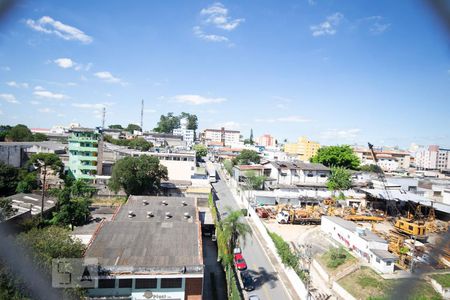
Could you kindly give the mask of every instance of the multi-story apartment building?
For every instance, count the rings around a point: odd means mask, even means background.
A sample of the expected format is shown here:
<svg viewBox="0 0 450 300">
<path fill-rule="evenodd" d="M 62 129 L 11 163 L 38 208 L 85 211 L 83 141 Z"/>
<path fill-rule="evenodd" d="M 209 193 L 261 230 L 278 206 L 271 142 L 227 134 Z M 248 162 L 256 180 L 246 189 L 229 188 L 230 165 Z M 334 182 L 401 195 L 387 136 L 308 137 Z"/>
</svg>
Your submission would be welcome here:
<svg viewBox="0 0 450 300">
<path fill-rule="evenodd" d="M 320 143 L 312 141 L 308 139 L 309 138 L 303 136 L 298 139 L 297 143 L 289 143 L 285 144 L 284 149 L 285 152 L 291 155 L 297 155 L 299 160 L 304 161 L 308 161 L 316 154 L 320 147 Z"/>
<path fill-rule="evenodd" d="M 180 128 L 177 128 L 173 130 L 173 134 L 176 135 L 181 136 L 183 137 L 183 141 L 185 141 L 188 146 L 192 145 L 195 139 L 195 134 L 194 130 L 187 129 L 187 122 L 189 122 L 185 119 L 181 119 L 183 120 L 180 120 Z"/>
<path fill-rule="evenodd" d="M 385 171 L 408 170 L 410 166 L 411 162 L 411 156 L 409 152 L 400 150 L 395 150 L 373 149 L 376 155 L 378 160 L 378 166 Z M 370 149 L 366 148 L 359 148 L 355 147 L 354 150 L 355 155 L 359 158 L 362 165 L 376 164 L 372 156 Z"/>
<path fill-rule="evenodd" d="M 240 140 L 240 131 L 230 130 L 226 130 L 222 127 L 221 129 L 205 129 L 203 135 L 203 137 L 205 144 L 209 144 L 210 142 L 217 143 L 221 143 L 222 146 L 230 146 L 234 144 L 238 144 Z"/>
<path fill-rule="evenodd" d="M 99 159 L 99 147 L 100 133 L 94 129 L 84 128 L 74 128 L 70 130 L 70 135 L 68 140 L 69 144 L 68 148 L 69 150 L 69 161 L 68 165 L 69 173 L 77 179 L 89 180 L 93 180 L 97 174 L 101 173 L 101 159 Z"/>
<path fill-rule="evenodd" d="M 265 134 L 261 136 L 256 140 L 256 141 L 258 145 L 266 147 L 275 147 L 276 143 L 275 142 L 275 138 L 269 134 Z"/>
<path fill-rule="evenodd" d="M 318 163 L 306 163 L 298 161 L 271 161 L 263 164 L 264 168 L 264 175 L 271 179 L 271 184 L 275 184 L 283 186 L 324 187 L 326 186 L 326 182 L 331 174 L 330 168 Z"/>
<path fill-rule="evenodd" d="M 416 153 L 415 162 L 417 170 L 439 170 L 450 169 L 450 149 L 442 148 L 437 145 L 431 145 L 427 148 L 423 148 L 419 149 Z"/>
<path fill-rule="evenodd" d="M 98 259 L 99 274 L 94 280 L 94 287 L 88 290 L 88 299 L 173 299 L 196 300 L 202 299 L 202 293 L 204 270 L 201 227 L 195 199 L 190 197 L 170 197 L 130 196 L 127 202 L 121 206 L 112 219 L 103 223 L 94 235 L 85 254 L 86 259 Z"/>
</svg>

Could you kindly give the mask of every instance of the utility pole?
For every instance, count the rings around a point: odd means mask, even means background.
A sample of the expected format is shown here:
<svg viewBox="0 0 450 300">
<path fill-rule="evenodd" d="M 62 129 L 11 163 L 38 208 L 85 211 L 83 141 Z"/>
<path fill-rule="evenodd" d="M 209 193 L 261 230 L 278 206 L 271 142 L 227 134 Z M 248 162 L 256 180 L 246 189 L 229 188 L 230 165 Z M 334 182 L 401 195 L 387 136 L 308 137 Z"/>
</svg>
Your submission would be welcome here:
<svg viewBox="0 0 450 300">
<path fill-rule="evenodd" d="M 144 101 L 142 98 L 141 105 L 141 123 L 140 121 L 141 132 L 143 132 L 143 119 L 144 105 Z"/>
</svg>

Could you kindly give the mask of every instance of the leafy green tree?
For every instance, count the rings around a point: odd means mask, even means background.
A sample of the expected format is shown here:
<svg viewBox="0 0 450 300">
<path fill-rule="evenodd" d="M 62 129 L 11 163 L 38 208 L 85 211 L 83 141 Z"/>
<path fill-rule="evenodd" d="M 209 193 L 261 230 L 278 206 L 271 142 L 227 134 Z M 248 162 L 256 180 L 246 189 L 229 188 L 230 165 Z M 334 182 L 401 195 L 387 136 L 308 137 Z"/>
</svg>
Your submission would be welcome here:
<svg viewBox="0 0 450 300">
<path fill-rule="evenodd" d="M 321 163 L 329 167 L 341 167 L 349 169 L 358 169 L 360 162 L 359 158 L 355 155 L 351 147 L 347 145 L 340 146 L 333 146 L 323 147 L 319 149 L 316 155 L 311 158 L 311 162 L 317 163 Z"/>
<path fill-rule="evenodd" d="M 179 127 L 180 125 L 180 119 L 177 115 L 176 117 L 172 112 L 170 112 L 166 115 L 161 115 L 156 128 L 155 126 L 154 131 L 162 133 L 172 133 L 174 129 Z"/>
<path fill-rule="evenodd" d="M 18 183 L 18 169 L 11 166 L 0 161 L 0 196 L 8 196 L 14 194 L 16 187 Z"/>
<path fill-rule="evenodd" d="M 362 165 L 360 166 L 360 170 L 365 172 L 380 173 L 382 172 L 381 168 L 377 165 L 373 164 L 368 164 L 370 165 Z"/>
<path fill-rule="evenodd" d="M 55 213 L 53 215 L 51 222 L 56 225 L 61 225 L 65 226 L 70 225 L 73 231 L 74 226 L 79 226 L 84 224 L 88 221 L 90 214 L 89 206 L 92 204 L 91 198 L 96 189 L 85 182 L 81 180 L 76 180 L 71 185 L 67 185 L 62 189 L 56 189 L 51 192 L 57 196 L 58 200 Z"/>
<path fill-rule="evenodd" d="M 44 204 L 46 185 L 47 172 L 51 170 L 55 173 L 61 176 L 63 167 L 62 161 L 60 159 L 56 154 L 52 153 L 39 153 L 32 155 L 28 163 L 29 166 L 32 166 L 38 170 L 41 175 L 42 187 L 41 211 L 41 219 L 43 216 Z"/>
<path fill-rule="evenodd" d="M 5 219 L 6 219 L 11 216 L 14 212 L 14 210 L 12 206 L 12 200 L 7 198 L 0 198 L 0 221 L 2 221 Z"/>
<path fill-rule="evenodd" d="M 38 183 L 37 176 L 36 172 L 29 172 L 28 170 L 24 169 L 19 172 L 19 178 L 20 180 L 17 186 L 16 191 L 18 193 L 29 193 L 38 188 Z"/>
<path fill-rule="evenodd" d="M 255 190 L 259 190 L 263 188 L 264 183 L 266 179 L 266 176 L 261 176 L 257 175 L 255 171 L 247 171 L 245 174 L 246 180 L 246 184 L 249 189 Z"/>
<path fill-rule="evenodd" d="M 8 125 L 0 125 L 0 141 L 5 141 L 5 139 L 12 127 Z"/>
<path fill-rule="evenodd" d="M 253 145 L 254 144 L 253 129 L 251 129 L 250 134 L 249 141 L 250 139 L 250 144 Z"/>
<path fill-rule="evenodd" d="M 110 128 L 108 129 L 121 129 L 119 130 L 125 129 L 119 124 L 115 124 L 107 126 Z"/>
<path fill-rule="evenodd" d="M 37 134 L 33 134 L 33 140 L 37 142 L 46 141 L 48 140 L 48 138 L 45 134 L 39 133 L 35 133 Z"/>
<path fill-rule="evenodd" d="M 346 169 L 341 167 L 334 167 L 336 168 L 332 168 L 331 175 L 328 179 L 327 184 L 327 188 L 331 191 L 335 191 L 333 192 L 347 190 L 351 188 L 352 184 L 351 176 L 350 172 Z"/>
<path fill-rule="evenodd" d="M 168 180 L 167 169 L 165 166 L 161 165 L 157 157 L 145 155 L 142 155 L 138 157 L 126 157 L 117 161 L 113 168 L 112 176 L 109 182 L 109 186 L 113 191 L 118 192 L 122 187 L 127 195 L 138 195 L 155 194 L 160 188 L 161 180 Z"/>
<path fill-rule="evenodd" d="M 228 254 L 233 254 L 233 249 L 237 247 L 239 239 L 240 237 L 244 243 L 246 239 L 247 235 L 251 235 L 252 231 L 250 226 L 242 221 L 243 214 L 241 210 L 237 210 L 233 211 L 228 206 L 227 209 L 228 215 L 218 223 L 222 231 L 225 242 L 227 246 Z"/>
<path fill-rule="evenodd" d="M 34 140 L 32 132 L 29 130 L 27 126 L 22 124 L 18 124 L 10 129 L 6 136 L 6 139 L 10 141 L 14 141 L 18 142 L 25 141 L 32 141 Z"/>
<path fill-rule="evenodd" d="M 241 151 L 241 152 L 238 156 L 234 158 L 234 161 L 233 161 L 235 165 L 247 165 L 251 163 L 253 163 L 258 164 L 260 161 L 260 157 L 258 152 L 251 150 L 245 149 Z"/>
<path fill-rule="evenodd" d="M 179 117 L 179 119 L 185 118 L 188 120 L 187 129 L 194 130 L 194 133 L 198 128 L 198 118 L 195 114 L 191 114 L 184 112 L 182 112 Z"/>
<path fill-rule="evenodd" d="M 208 152 L 208 150 L 206 146 L 201 144 L 197 144 L 193 146 L 193 150 L 197 151 L 196 152 L 196 156 L 197 160 L 201 160 L 201 158 L 206 156 Z"/>
<path fill-rule="evenodd" d="M 127 128 L 125 130 L 132 133 L 135 131 L 142 131 L 141 127 L 135 124 L 128 124 Z"/>
<path fill-rule="evenodd" d="M 148 151 L 152 146 L 153 148 L 153 144 L 145 140 L 144 138 L 139 137 L 132 140 L 130 140 L 128 146 L 131 148 L 136 149 L 140 151 Z"/>
</svg>

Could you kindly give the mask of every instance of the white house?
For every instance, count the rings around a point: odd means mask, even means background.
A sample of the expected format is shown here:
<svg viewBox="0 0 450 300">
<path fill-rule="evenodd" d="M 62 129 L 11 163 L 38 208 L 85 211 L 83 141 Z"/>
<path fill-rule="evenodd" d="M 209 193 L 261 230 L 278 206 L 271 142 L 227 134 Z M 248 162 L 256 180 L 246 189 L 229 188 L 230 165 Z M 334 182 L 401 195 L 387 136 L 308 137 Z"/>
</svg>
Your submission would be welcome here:
<svg viewBox="0 0 450 300">
<path fill-rule="evenodd" d="M 319 163 L 306 163 L 298 161 L 272 161 L 264 164 L 264 174 L 272 179 L 274 184 L 285 186 L 312 187 L 325 187 L 327 180 L 331 173 L 331 169 Z"/>
<path fill-rule="evenodd" d="M 194 132 L 194 130 L 188 129 L 187 128 L 187 123 L 188 123 L 187 119 L 181 119 L 180 122 L 180 128 L 174 129 L 173 132 L 174 135 L 182 136 L 183 137 L 183 141 L 185 141 L 188 146 L 192 145 L 195 139 Z"/>
<path fill-rule="evenodd" d="M 394 263 L 397 261 L 398 257 L 388 251 L 388 242 L 367 229 L 357 226 L 354 222 L 348 221 L 338 217 L 332 216 L 322 216 L 321 221 L 321 230 L 330 236 L 345 247 L 350 251 L 369 263 L 372 268 L 377 272 L 385 274 L 394 272 Z"/>
</svg>

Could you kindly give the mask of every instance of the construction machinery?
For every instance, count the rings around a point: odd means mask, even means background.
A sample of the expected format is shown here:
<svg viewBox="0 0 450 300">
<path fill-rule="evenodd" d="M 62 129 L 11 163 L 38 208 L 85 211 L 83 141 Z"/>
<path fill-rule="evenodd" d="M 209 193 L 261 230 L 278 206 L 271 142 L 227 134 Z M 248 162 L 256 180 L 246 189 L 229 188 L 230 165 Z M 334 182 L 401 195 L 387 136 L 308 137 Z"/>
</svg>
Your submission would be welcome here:
<svg viewBox="0 0 450 300">
<path fill-rule="evenodd" d="M 303 209 L 294 209 L 282 210 L 277 214 L 276 219 L 278 223 L 283 224 L 320 224 L 321 218 L 321 212 L 313 207 L 307 207 Z"/>
<path fill-rule="evenodd" d="M 366 222 L 379 222 L 384 221 L 384 218 L 375 216 L 367 215 L 361 215 L 355 214 L 353 215 L 348 215 L 344 216 L 344 219 L 350 221 L 354 221 L 359 222 L 357 221 Z"/>
<path fill-rule="evenodd" d="M 395 203 L 391 198 L 389 190 L 386 186 L 386 179 L 384 173 L 380 165 L 380 170 L 378 173 L 379 180 L 382 182 L 385 192 L 386 196 L 386 215 L 389 211 L 396 219 L 394 223 L 394 227 L 398 232 L 406 234 L 414 238 L 421 240 L 426 240 L 428 232 L 426 224 L 422 214 L 417 212 L 417 208 L 415 215 L 409 215 L 408 218 L 401 217 L 401 215 Z M 367 143 L 374 161 L 378 166 L 378 159 L 371 143 Z"/>
</svg>

